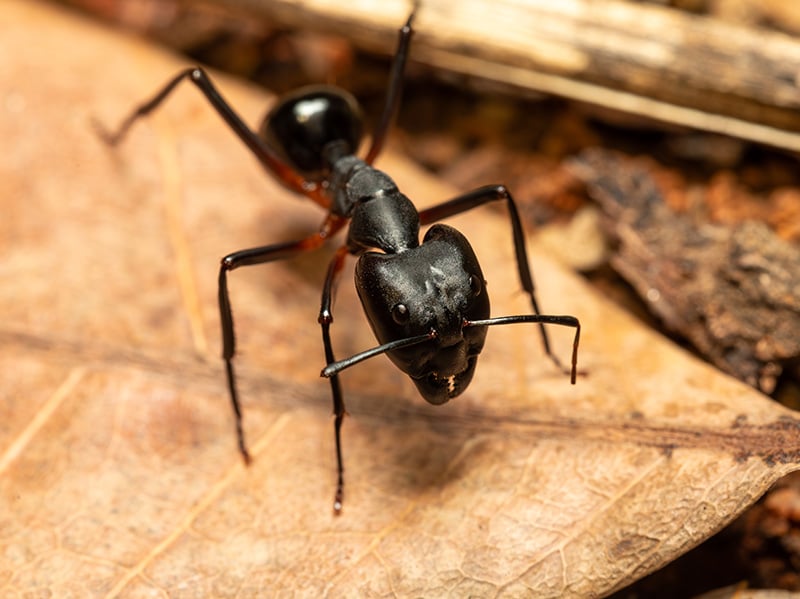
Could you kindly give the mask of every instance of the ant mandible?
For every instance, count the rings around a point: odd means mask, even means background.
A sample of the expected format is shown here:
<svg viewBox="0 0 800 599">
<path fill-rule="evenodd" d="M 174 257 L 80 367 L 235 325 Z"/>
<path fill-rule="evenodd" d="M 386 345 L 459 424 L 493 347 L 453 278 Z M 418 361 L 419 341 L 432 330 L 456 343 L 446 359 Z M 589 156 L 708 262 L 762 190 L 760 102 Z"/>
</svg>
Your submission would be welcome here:
<svg viewBox="0 0 800 599">
<path fill-rule="evenodd" d="M 334 512 L 341 513 L 343 494 L 343 465 L 341 445 L 341 427 L 345 410 L 338 374 L 348 367 L 384 352 L 414 383 L 423 397 L 431 404 L 440 405 L 461 394 L 470 384 L 489 326 L 518 323 L 538 323 L 545 352 L 558 368 L 571 374 L 571 383 L 575 385 L 580 324 L 576 317 L 539 314 L 519 213 L 510 192 L 502 185 L 485 186 L 419 212 L 388 175 L 371 166 L 379 154 L 398 108 L 412 32 L 413 11 L 399 33 L 384 109 L 364 159 L 355 156 L 363 135 L 360 109 L 352 94 L 332 86 L 307 86 L 286 95 L 267 113 L 257 134 L 251 130 L 224 99 L 202 67 L 184 69 L 150 100 L 137 108 L 114 133 L 102 134 L 109 145 L 119 144 L 135 121 L 153 111 L 185 78 L 195 84 L 226 123 L 268 171 L 287 188 L 316 202 L 328 212 L 319 231 L 303 239 L 235 251 L 220 260 L 218 295 L 222 334 L 222 351 L 231 403 L 234 411 L 239 450 L 247 464 L 250 460 L 243 433 L 241 408 L 234 375 L 235 334 L 227 280 L 229 272 L 240 267 L 287 259 L 317 248 L 349 224 L 346 240 L 336 251 L 328 267 L 323 287 L 319 314 L 326 364 L 320 375 L 329 379 L 332 390 L 337 470 Z M 419 228 L 496 200 L 507 203 L 519 278 L 535 313 L 491 318 L 485 278 L 470 243 L 458 230 L 443 224 L 433 224 L 419 243 Z M 357 292 L 379 345 L 340 361 L 335 360 L 330 335 L 333 290 L 348 253 L 358 257 L 354 276 Z M 575 327 L 571 367 L 568 372 L 551 350 L 544 324 Z"/>
</svg>

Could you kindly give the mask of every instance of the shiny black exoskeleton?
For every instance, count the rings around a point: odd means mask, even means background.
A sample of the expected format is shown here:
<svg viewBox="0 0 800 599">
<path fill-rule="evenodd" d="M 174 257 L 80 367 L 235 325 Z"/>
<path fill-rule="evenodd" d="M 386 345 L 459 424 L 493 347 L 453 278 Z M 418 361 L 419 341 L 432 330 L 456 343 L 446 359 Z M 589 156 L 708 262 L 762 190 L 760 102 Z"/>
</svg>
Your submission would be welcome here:
<svg viewBox="0 0 800 599">
<path fill-rule="evenodd" d="M 250 129 L 221 96 L 201 67 L 181 71 L 158 94 L 131 114 L 114 134 L 104 134 L 109 144 L 117 144 L 136 120 L 154 110 L 182 80 L 188 79 L 200 89 L 213 107 L 268 171 L 291 190 L 312 199 L 328 211 L 320 230 L 303 239 L 236 251 L 222 258 L 219 274 L 219 302 L 224 358 L 229 394 L 235 414 L 239 449 L 247 462 L 250 458 L 244 439 L 233 365 L 235 339 L 227 276 L 235 268 L 289 258 L 317 248 L 346 226 L 347 237 L 330 262 L 323 288 L 319 317 L 327 365 L 321 373 L 330 380 L 334 408 L 338 477 L 334 510 L 341 511 L 343 492 L 343 465 L 341 447 L 341 426 L 345 411 L 338 375 L 344 369 L 383 352 L 413 381 L 422 396 L 431 404 L 441 404 L 465 391 L 471 380 L 490 325 L 538 323 L 546 353 L 561 368 L 549 345 L 544 323 L 575 327 L 570 378 L 575 383 L 580 324 L 575 317 L 541 315 L 537 306 L 521 222 L 512 196 L 503 185 L 483 187 L 419 212 L 387 174 L 371 166 L 381 149 L 399 104 L 400 90 L 412 32 L 413 13 L 400 31 L 385 108 L 364 159 L 356 156 L 362 137 L 362 120 L 357 102 L 349 93 L 331 86 L 305 87 L 286 96 L 267 114 L 257 134 Z M 470 243 L 458 230 L 443 224 L 433 224 L 419 242 L 419 228 L 495 200 L 504 201 L 508 209 L 519 278 L 532 303 L 533 314 L 490 318 L 490 305 L 483 273 Z M 355 276 L 356 289 L 379 346 L 337 362 L 330 339 L 332 292 L 347 255 L 358 255 Z"/>
</svg>

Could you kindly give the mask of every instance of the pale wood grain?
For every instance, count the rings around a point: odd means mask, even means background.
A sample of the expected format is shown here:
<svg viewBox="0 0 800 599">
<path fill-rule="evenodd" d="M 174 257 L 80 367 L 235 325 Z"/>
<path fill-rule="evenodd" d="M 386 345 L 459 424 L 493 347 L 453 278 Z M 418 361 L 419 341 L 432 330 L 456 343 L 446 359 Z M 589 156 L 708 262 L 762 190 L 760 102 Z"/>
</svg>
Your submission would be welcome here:
<svg viewBox="0 0 800 599">
<path fill-rule="evenodd" d="M 716 132 L 796 151 L 800 149 L 800 87 L 800 42 L 785 34 L 729 24 L 653 5 L 615 0 L 491 0 L 432 0 L 420 2 L 412 58 L 447 72 L 505 84 L 517 89 L 547 93 L 659 122 Z M 411 2 L 367 0 L 348 2 L 333 0 L 212 0 L 286 25 L 342 33 L 363 48 L 384 53 L 393 52 L 396 31 L 410 10 Z"/>
</svg>

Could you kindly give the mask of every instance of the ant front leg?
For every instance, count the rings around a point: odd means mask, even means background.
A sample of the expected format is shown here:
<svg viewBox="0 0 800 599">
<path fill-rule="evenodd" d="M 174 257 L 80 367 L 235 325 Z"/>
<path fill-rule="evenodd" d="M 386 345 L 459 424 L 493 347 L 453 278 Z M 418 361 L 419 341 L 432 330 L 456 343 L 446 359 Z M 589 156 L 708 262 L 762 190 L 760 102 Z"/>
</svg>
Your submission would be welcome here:
<svg viewBox="0 0 800 599">
<path fill-rule="evenodd" d="M 344 264 L 345 259 L 349 253 L 346 246 L 342 246 L 335 254 L 329 265 L 323 289 L 320 311 L 318 321 L 321 326 L 326 363 L 329 365 L 335 362 L 330 335 L 330 326 L 333 322 L 332 305 L 335 287 Z M 344 473 L 341 443 L 341 426 L 346 413 L 338 374 L 329 377 L 333 401 L 335 441 L 337 464 L 337 483 L 334 501 L 334 512 L 338 515 L 341 511 L 343 503 Z"/>
<path fill-rule="evenodd" d="M 248 266 L 286 259 L 317 248 L 323 244 L 326 239 L 344 226 L 341 218 L 330 216 L 320 232 L 301 240 L 264 246 L 234 252 L 222 258 L 219 274 L 218 297 L 222 335 L 222 355 L 225 365 L 229 395 L 234 412 L 237 437 L 239 449 L 246 463 L 249 463 L 251 458 L 246 446 L 242 424 L 241 406 L 236 386 L 233 359 L 236 349 L 234 325 L 227 281 L 228 272 L 242 266 Z"/>
<path fill-rule="evenodd" d="M 479 188 L 440 204 L 420 211 L 420 223 L 425 225 L 465 212 L 489 202 L 501 200 L 506 202 L 511 223 L 514 248 L 520 281 L 523 288 L 529 295 L 533 310 L 536 315 L 541 315 L 535 293 L 533 280 L 528 258 L 523 228 L 516 204 L 511 194 L 504 185 L 492 185 Z M 543 322 L 539 322 L 540 332 L 545 353 L 559 369 L 566 373 L 573 371 L 565 367 L 551 349 L 547 332 Z"/>
</svg>

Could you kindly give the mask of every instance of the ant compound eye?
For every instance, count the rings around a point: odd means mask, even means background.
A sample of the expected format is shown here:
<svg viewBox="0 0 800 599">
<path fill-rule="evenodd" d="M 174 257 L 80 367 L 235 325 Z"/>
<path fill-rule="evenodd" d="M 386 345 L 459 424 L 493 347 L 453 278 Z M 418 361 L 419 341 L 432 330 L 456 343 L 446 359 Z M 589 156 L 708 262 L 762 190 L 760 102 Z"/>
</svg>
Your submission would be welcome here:
<svg viewBox="0 0 800 599">
<path fill-rule="evenodd" d="M 397 303 L 391 310 L 391 314 L 393 319 L 396 324 L 401 325 L 406 324 L 409 320 L 410 316 L 410 312 L 406 305 L 401 303 Z"/>
<path fill-rule="evenodd" d="M 470 275 L 469 282 L 470 290 L 472 297 L 477 297 L 481 293 L 483 289 L 484 283 L 478 275 L 472 274 L 474 275 Z"/>
</svg>

